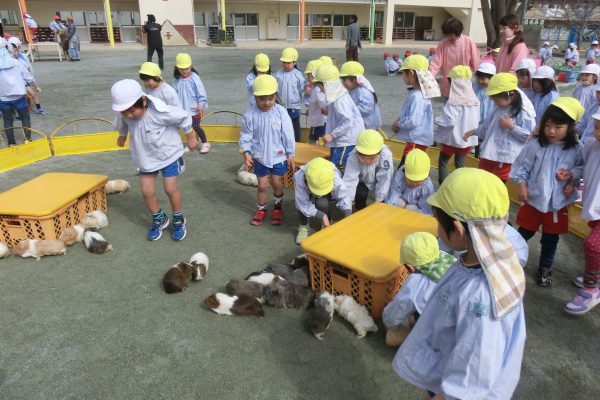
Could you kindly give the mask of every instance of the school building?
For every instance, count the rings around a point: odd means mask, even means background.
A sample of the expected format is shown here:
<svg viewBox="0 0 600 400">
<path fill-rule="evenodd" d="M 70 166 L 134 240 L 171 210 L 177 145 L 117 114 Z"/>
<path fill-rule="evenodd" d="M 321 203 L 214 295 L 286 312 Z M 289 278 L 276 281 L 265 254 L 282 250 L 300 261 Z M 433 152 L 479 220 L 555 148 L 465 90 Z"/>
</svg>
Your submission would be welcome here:
<svg viewBox="0 0 600 400">
<path fill-rule="evenodd" d="M 233 0 L 109 0 L 116 42 L 140 42 L 144 40 L 141 29 L 147 14 L 154 14 L 163 27 L 163 41 L 165 45 L 193 44 L 217 38 L 222 19 L 220 10 L 224 9 L 226 33 L 236 41 L 255 40 L 299 40 L 301 1 Z M 305 40 L 345 40 L 346 29 L 351 15 L 357 15 L 363 41 L 368 39 L 372 17 L 374 21 L 376 41 L 389 45 L 397 41 L 438 41 L 442 36 L 440 27 L 443 21 L 451 16 L 461 19 L 465 27 L 465 33 L 479 43 L 485 43 L 486 37 L 479 0 L 318 0 L 314 1 L 304 0 Z M 26 8 L 41 28 L 39 32 L 42 36 L 56 14 L 64 20 L 67 16 L 73 16 L 81 42 L 104 42 L 108 41 L 105 8 L 106 0 L 26 0 Z M 0 0 L 0 15 L 5 31 L 18 30 L 22 25 L 18 0 Z"/>
</svg>

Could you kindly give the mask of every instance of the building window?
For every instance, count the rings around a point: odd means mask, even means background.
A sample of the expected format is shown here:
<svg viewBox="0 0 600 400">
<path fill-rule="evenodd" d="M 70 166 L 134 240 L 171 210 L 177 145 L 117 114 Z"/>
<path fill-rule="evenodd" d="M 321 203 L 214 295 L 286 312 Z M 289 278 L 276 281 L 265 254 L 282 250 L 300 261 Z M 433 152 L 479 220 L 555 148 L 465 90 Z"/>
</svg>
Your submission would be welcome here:
<svg viewBox="0 0 600 400">
<path fill-rule="evenodd" d="M 236 13 L 234 18 L 235 22 L 235 26 L 258 26 L 258 14 L 254 13 Z"/>
<path fill-rule="evenodd" d="M 62 20 L 66 20 L 66 17 L 69 16 L 73 17 L 73 23 L 77 26 L 86 26 L 86 13 L 81 11 L 60 11 L 60 15 L 62 19 Z"/>
<path fill-rule="evenodd" d="M 394 27 L 397 28 L 414 28 L 414 19 L 415 13 L 409 12 L 395 12 L 394 15 Z"/>
<path fill-rule="evenodd" d="M 312 26 L 332 26 L 332 18 L 331 14 L 310 14 L 310 18 L 309 18 L 311 27 Z"/>
<path fill-rule="evenodd" d="M 375 27 L 382 28 L 384 24 L 384 11 L 375 11 Z"/>
<path fill-rule="evenodd" d="M 128 12 L 130 11 L 123 11 L 118 13 L 119 24 L 122 26 L 137 26 L 141 25 L 139 12 L 134 11 Z"/>
<path fill-rule="evenodd" d="M 1 21 L 3 25 L 19 25 L 19 21 L 17 12 L 13 10 L 0 10 L 0 21 Z"/>
<path fill-rule="evenodd" d="M 194 25 L 197 26 L 206 26 L 206 21 L 204 12 L 194 12 Z"/>
</svg>

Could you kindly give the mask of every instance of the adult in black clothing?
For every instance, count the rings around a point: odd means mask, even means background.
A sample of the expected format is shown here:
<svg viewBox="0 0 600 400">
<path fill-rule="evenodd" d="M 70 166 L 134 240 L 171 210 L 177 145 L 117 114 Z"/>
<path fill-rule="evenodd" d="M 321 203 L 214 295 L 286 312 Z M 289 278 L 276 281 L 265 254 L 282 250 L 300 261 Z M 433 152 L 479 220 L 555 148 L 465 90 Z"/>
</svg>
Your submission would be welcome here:
<svg viewBox="0 0 600 400">
<path fill-rule="evenodd" d="M 148 20 L 142 28 L 142 32 L 147 34 L 147 61 L 152 63 L 152 58 L 155 50 L 157 52 L 158 58 L 158 63 L 160 68 L 163 69 L 164 64 L 163 61 L 163 47 L 161 33 L 161 24 L 156 23 L 156 19 L 154 15 L 148 14 Z"/>
</svg>

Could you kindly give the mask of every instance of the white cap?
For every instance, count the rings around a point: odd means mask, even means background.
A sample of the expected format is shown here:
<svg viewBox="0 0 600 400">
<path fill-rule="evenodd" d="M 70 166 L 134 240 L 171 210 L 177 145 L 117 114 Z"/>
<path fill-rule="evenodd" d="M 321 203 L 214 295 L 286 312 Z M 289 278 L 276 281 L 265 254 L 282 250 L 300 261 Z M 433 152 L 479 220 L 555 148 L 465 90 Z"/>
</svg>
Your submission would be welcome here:
<svg viewBox="0 0 600 400">
<path fill-rule="evenodd" d="M 554 79 L 554 70 L 552 67 L 546 66 L 542 66 L 536 70 L 531 77 L 533 79 Z"/>
<path fill-rule="evenodd" d="M 486 74 L 495 75 L 496 73 L 496 68 L 494 64 L 487 62 L 482 62 L 478 67 L 476 71 L 481 72 Z"/>
<path fill-rule="evenodd" d="M 581 73 L 596 74 L 594 75 L 599 76 L 600 74 L 600 67 L 599 65 L 594 63 L 595 64 L 591 64 L 585 65 L 581 71 Z"/>
<path fill-rule="evenodd" d="M 121 112 L 128 109 L 137 102 L 140 97 L 145 96 L 140 85 L 136 80 L 130 79 L 124 79 L 115 83 L 111 88 L 112 106 L 113 111 Z"/>
<path fill-rule="evenodd" d="M 575 43 L 569 43 L 569 47 L 572 48 L 576 48 L 577 47 Z"/>
<path fill-rule="evenodd" d="M 557 45 L 553 45 L 552 48 L 554 49 L 558 49 L 558 46 Z"/>
<path fill-rule="evenodd" d="M 19 47 L 23 44 L 22 43 L 21 41 L 18 37 L 12 36 L 7 40 L 9 44 L 13 44 Z"/>
<path fill-rule="evenodd" d="M 548 46 L 551 44 L 547 41 L 546 40 L 543 44 L 543 46 Z"/>
<path fill-rule="evenodd" d="M 534 60 L 530 58 L 524 58 L 519 61 L 519 62 L 516 67 L 516 71 L 520 70 L 521 69 L 527 69 L 529 72 L 530 76 L 532 76 L 536 70 L 537 66 Z"/>
<path fill-rule="evenodd" d="M 600 121 L 600 112 L 593 114 L 592 117 L 593 119 L 598 120 Z"/>
<path fill-rule="evenodd" d="M 598 45 L 599 44 L 598 40 L 594 40 L 590 43 L 593 45 Z"/>
</svg>

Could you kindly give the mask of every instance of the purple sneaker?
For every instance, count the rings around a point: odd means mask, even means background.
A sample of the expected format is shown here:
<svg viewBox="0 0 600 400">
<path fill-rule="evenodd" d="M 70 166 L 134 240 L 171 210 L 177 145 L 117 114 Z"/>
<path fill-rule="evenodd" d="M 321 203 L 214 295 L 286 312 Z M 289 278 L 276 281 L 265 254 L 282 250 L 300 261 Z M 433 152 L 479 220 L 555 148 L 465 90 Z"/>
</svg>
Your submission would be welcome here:
<svg viewBox="0 0 600 400">
<path fill-rule="evenodd" d="M 596 288 L 594 292 L 583 289 L 580 289 L 576 295 L 563 309 L 568 313 L 574 315 L 581 315 L 591 311 L 594 307 L 600 303 L 600 289 Z"/>
</svg>

